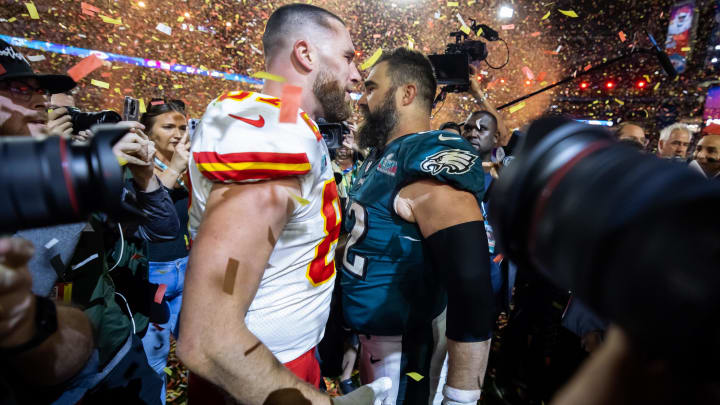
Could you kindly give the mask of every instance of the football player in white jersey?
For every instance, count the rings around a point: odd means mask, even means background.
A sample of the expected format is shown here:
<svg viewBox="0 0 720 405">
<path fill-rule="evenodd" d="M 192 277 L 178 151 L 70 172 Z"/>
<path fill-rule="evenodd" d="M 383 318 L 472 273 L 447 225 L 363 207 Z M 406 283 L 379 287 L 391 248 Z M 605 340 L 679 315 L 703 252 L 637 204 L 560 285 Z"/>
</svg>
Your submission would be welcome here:
<svg viewBox="0 0 720 405">
<path fill-rule="evenodd" d="M 340 207 L 327 148 L 313 120 L 320 116 L 333 123 L 349 118 L 350 92 L 362 79 L 354 63 L 355 49 L 343 20 L 324 9 L 304 4 L 293 4 L 278 8 L 269 19 L 263 37 L 266 71 L 283 77 L 287 82 L 265 81 L 262 94 L 236 91 L 220 96 L 209 105 L 192 142 L 190 169 L 191 190 L 190 227 L 193 242 L 186 278 L 177 354 L 193 373 L 189 385 L 189 401 L 205 404 L 224 403 L 217 386 L 242 404 L 329 404 L 331 398 L 317 390 L 322 376 L 314 352 L 324 333 L 335 275 L 334 252 L 340 229 Z M 296 123 L 280 122 L 281 95 L 285 84 L 302 87 Z M 347 404 L 372 404 L 388 382 L 380 381 L 333 402 Z"/>
</svg>

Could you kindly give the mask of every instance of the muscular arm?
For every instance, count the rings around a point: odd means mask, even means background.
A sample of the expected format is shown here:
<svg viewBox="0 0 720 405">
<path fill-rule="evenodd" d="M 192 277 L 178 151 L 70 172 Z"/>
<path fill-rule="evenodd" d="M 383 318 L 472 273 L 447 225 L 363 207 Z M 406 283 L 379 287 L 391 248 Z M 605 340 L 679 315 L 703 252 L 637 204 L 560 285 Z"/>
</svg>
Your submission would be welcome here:
<svg viewBox="0 0 720 405">
<path fill-rule="evenodd" d="M 483 217 L 479 206 L 474 196 L 467 192 L 458 190 L 448 185 L 432 180 L 421 180 L 405 187 L 399 192 L 395 210 L 401 217 L 409 222 L 417 223 L 422 234 L 426 238 L 443 229 L 473 221 L 482 221 Z M 447 385 L 462 390 L 476 390 L 480 389 L 485 374 L 490 346 L 490 339 L 480 342 L 459 342 L 448 338 L 449 368 L 448 372 Z"/>
<path fill-rule="evenodd" d="M 294 204 L 289 193 L 301 194 L 297 178 L 288 178 L 249 184 L 216 184 L 210 194 L 202 224 L 194 241 L 186 276 L 178 351 L 179 357 L 192 371 L 220 386 L 241 403 L 250 405 L 292 403 L 330 404 L 329 398 L 296 377 L 282 365 L 248 328 L 244 321 L 246 313 L 255 295 L 276 240 L 289 219 Z M 223 288 L 228 261 L 232 258 L 239 263 L 232 295 L 225 292 Z"/>
</svg>

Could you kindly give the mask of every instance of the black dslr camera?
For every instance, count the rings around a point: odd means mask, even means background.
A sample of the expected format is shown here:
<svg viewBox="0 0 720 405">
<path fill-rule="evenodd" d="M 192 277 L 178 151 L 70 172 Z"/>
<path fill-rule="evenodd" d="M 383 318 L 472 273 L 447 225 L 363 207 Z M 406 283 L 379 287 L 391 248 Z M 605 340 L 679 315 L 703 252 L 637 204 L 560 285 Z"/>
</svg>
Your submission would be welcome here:
<svg viewBox="0 0 720 405">
<path fill-rule="evenodd" d="M 434 54 L 428 56 L 433 66 L 437 80 L 439 85 L 444 85 L 443 91 L 444 93 L 468 91 L 470 87 L 469 78 L 469 64 L 480 62 L 486 59 L 488 55 L 487 47 L 484 42 L 477 40 L 469 40 L 469 35 L 462 31 L 450 32 L 450 36 L 455 38 L 455 42 L 447 44 L 445 54 Z M 477 24 L 475 20 L 471 20 L 470 29 L 489 41 L 495 41 L 500 40 L 498 32 L 483 24 Z"/>
<path fill-rule="evenodd" d="M 107 124 L 120 122 L 123 118 L 117 112 L 110 110 L 106 110 L 95 112 L 84 112 L 75 107 L 65 107 L 70 115 L 73 128 L 73 133 L 76 134 L 82 131 L 90 129 L 93 125 L 100 124 Z"/>
</svg>

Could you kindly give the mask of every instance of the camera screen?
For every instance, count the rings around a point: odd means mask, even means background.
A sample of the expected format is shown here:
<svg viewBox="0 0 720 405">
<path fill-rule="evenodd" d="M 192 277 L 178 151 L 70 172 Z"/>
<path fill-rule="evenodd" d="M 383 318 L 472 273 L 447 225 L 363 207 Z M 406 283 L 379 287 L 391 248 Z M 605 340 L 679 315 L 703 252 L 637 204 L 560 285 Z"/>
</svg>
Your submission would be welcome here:
<svg viewBox="0 0 720 405">
<path fill-rule="evenodd" d="M 429 55 L 429 58 L 434 68 L 436 77 L 439 85 L 469 85 L 469 80 L 468 57 L 464 54 L 445 54 L 441 55 Z"/>
</svg>

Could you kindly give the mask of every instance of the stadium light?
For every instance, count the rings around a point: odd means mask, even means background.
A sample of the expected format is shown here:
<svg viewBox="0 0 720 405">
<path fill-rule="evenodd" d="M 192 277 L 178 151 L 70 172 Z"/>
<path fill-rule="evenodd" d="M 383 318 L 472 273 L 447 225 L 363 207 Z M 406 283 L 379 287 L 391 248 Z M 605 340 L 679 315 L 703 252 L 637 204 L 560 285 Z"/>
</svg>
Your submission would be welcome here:
<svg viewBox="0 0 720 405">
<path fill-rule="evenodd" d="M 580 82 L 579 86 L 581 90 L 584 90 L 589 88 L 590 84 L 588 82 L 584 81 L 582 82 Z"/>
<path fill-rule="evenodd" d="M 605 82 L 605 88 L 609 90 L 611 90 L 616 87 L 616 83 L 614 81 L 610 80 L 609 80 Z"/>
<path fill-rule="evenodd" d="M 645 80 L 641 79 L 637 81 L 636 80 L 635 87 L 639 89 L 643 89 L 647 87 L 647 83 Z"/>
<path fill-rule="evenodd" d="M 513 17 L 514 13 L 514 9 L 508 6 L 502 6 L 499 10 L 499 18 L 504 19 L 508 19 Z"/>
</svg>

